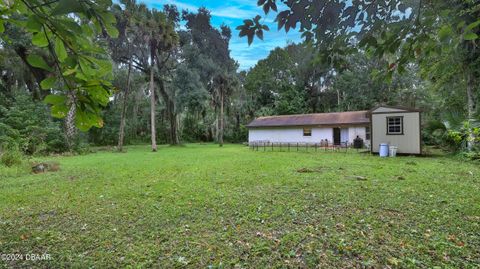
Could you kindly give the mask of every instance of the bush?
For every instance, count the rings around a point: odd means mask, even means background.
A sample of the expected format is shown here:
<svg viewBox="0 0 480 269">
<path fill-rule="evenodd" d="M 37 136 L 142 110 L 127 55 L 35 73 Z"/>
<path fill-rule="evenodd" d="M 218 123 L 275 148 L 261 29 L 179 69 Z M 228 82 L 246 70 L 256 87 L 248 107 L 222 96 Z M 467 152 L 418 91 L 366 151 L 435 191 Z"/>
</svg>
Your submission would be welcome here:
<svg viewBox="0 0 480 269">
<path fill-rule="evenodd" d="M 22 162 L 22 154 L 19 149 L 17 145 L 13 146 L 4 146 L 4 150 L 1 154 L 0 162 L 4 165 L 8 167 L 10 167 L 16 165 L 20 165 Z"/>
<path fill-rule="evenodd" d="M 78 144 L 77 142 L 74 148 L 73 147 L 73 152 L 80 155 L 84 155 L 90 153 L 92 153 L 92 149 L 91 151 L 90 146 L 88 143 L 80 142 Z"/>
<path fill-rule="evenodd" d="M 461 157 L 471 160 L 480 160 L 480 152 L 472 151 L 470 152 L 461 152 L 460 155 Z"/>
<path fill-rule="evenodd" d="M 61 126 L 61 121 L 51 118 L 47 105 L 41 102 L 33 100 L 25 91 L 17 90 L 13 99 L 7 104 L 4 100 L 0 100 L 0 144 L 6 143 L 10 145 L 14 144 L 18 146 L 18 150 L 27 155 L 32 155 L 47 154 L 53 152 L 58 153 L 66 150 L 65 140 L 63 136 L 63 132 Z"/>
</svg>

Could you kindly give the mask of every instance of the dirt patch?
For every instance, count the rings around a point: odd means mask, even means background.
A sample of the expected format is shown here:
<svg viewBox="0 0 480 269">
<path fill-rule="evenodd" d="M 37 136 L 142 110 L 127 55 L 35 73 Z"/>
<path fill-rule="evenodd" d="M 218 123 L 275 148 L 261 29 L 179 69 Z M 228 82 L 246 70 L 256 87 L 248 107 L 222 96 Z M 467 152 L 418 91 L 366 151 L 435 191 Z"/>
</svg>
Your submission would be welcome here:
<svg viewBox="0 0 480 269">
<path fill-rule="evenodd" d="M 346 178 L 360 181 L 367 181 L 368 179 L 367 177 L 363 176 L 350 176 Z"/>
<path fill-rule="evenodd" d="M 51 172 L 55 172 L 60 170 L 60 164 L 56 162 L 43 162 L 39 163 L 33 163 L 31 169 L 32 169 L 32 173 L 38 174 L 40 173 Z"/>
<path fill-rule="evenodd" d="M 297 169 L 297 172 L 300 173 L 319 173 L 326 169 L 322 167 L 317 167 L 319 168 L 303 168 Z"/>
</svg>

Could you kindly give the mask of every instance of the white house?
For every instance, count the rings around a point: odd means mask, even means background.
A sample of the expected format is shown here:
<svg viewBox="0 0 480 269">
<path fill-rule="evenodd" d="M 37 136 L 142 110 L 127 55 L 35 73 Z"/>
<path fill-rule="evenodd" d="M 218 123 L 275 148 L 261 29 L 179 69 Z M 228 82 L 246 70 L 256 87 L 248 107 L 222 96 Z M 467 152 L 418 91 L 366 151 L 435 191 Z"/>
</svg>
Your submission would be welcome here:
<svg viewBox="0 0 480 269">
<path fill-rule="evenodd" d="M 380 106 L 368 111 L 360 111 L 291 115 L 260 117 L 254 120 L 247 126 L 249 130 L 249 143 L 263 142 L 282 143 L 319 143 L 327 141 L 332 145 L 343 145 L 353 143 L 354 139 L 358 137 L 364 140 L 365 145 L 371 145 L 372 152 L 378 153 L 380 143 L 398 146 L 398 154 L 421 154 L 421 147 L 420 110 L 402 107 Z"/>
</svg>

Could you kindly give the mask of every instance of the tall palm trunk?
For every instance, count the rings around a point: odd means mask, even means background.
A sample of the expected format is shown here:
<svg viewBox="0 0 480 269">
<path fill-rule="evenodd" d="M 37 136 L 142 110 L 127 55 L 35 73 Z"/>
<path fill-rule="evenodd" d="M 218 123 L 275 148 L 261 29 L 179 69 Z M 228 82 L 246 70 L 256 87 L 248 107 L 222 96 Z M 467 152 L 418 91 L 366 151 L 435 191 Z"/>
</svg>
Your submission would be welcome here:
<svg viewBox="0 0 480 269">
<path fill-rule="evenodd" d="M 132 57 L 131 52 L 130 54 L 131 48 L 129 44 L 129 60 L 127 78 L 127 85 L 126 89 L 124 93 L 122 107 L 121 117 L 119 135 L 118 145 L 118 149 L 120 152 L 123 151 L 123 146 L 125 133 L 126 115 L 127 99 L 130 89 L 130 80 L 132 64 Z"/>
<path fill-rule="evenodd" d="M 73 92 L 69 92 L 68 97 L 68 104 L 70 108 L 65 119 L 65 137 L 67 146 L 69 151 L 72 151 L 75 146 L 76 134 L 75 118 L 76 114 L 76 105 L 75 96 Z"/>
<path fill-rule="evenodd" d="M 220 92 L 220 109 L 219 128 L 219 134 L 218 139 L 220 148 L 221 147 L 223 147 L 224 141 L 223 142 L 224 128 L 224 93 L 223 88 Z"/>
<path fill-rule="evenodd" d="M 138 93 L 135 93 L 134 98 L 133 110 L 132 117 L 132 127 L 131 134 L 134 139 L 137 139 L 138 129 L 138 116 L 139 102 Z M 138 89 L 137 90 L 138 92 Z"/>
<path fill-rule="evenodd" d="M 472 150 L 474 143 L 474 142 L 476 138 L 474 133 L 472 124 L 475 119 L 476 105 L 475 101 L 474 88 L 474 79 L 468 70 L 467 73 L 466 85 L 467 91 L 467 109 L 469 125 L 469 129 L 468 132 L 469 136 L 467 140 L 467 150 L 470 151 Z"/>
<path fill-rule="evenodd" d="M 155 112 L 155 98 L 154 77 L 154 58 L 153 56 L 151 60 L 150 77 L 150 82 L 149 86 L 150 92 L 151 115 L 151 135 L 152 151 L 155 152 L 157 151 L 156 137 Z"/>
</svg>

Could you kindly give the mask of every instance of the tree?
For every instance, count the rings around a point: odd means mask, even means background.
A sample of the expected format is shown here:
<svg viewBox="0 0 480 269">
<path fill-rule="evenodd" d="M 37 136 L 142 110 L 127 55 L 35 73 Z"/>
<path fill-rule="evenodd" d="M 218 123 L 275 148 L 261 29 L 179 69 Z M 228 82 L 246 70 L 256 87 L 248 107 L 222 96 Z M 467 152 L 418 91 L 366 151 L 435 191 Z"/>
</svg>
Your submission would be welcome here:
<svg viewBox="0 0 480 269">
<path fill-rule="evenodd" d="M 138 7 L 135 0 L 123 0 L 119 2 L 126 8 L 123 11 L 120 5 L 114 5 L 112 8 L 116 14 L 117 24 L 117 28 L 120 34 L 117 39 L 111 41 L 111 46 L 113 49 L 112 58 L 121 63 L 123 59 L 127 61 L 127 78 L 126 87 L 123 92 L 123 96 L 119 132 L 118 142 L 117 146 L 119 151 L 123 151 L 123 147 L 125 134 L 126 116 L 128 95 L 130 94 L 133 53 L 134 46 L 131 44 L 134 42 L 136 29 L 134 21 L 138 16 Z"/>
<path fill-rule="evenodd" d="M 126 56 L 119 57 L 120 61 L 125 64 L 130 65 L 134 68 L 144 73 L 148 78 L 149 83 L 150 105 L 150 124 L 152 151 L 157 151 L 156 134 L 156 103 L 158 98 L 156 98 L 156 87 L 162 94 L 164 85 L 160 73 L 164 66 L 165 62 L 162 58 L 171 51 L 176 44 L 178 39 L 175 29 L 175 22 L 171 19 L 170 15 L 174 13 L 170 6 L 168 10 L 169 14 L 155 9 L 148 9 L 145 4 L 137 4 L 136 1 L 128 1 L 128 5 L 125 4 L 125 10 L 124 15 L 132 16 L 133 25 L 130 26 L 134 31 L 131 38 L 132 42 L 128 43 L 131 47 L 125 46 L 128 48 Z M 127 24 L 121 24 L 117 27 L 127 29 Z M 118 45 L 114 45 L 117 49 L 123 47 Z"/>
<path fill-rule="evenodd" d="M 29 50 L 25 47 L 17 47 L 16 51 L 18 55 L 34 75 L 38 85 L 43 89 L 52 89 L 52 94 L 45 97 L 45 102 L 52 105 L 51 110 L 53 116 L 62 118 L 75 112 L 75 124 L 81 130 L 88 130 L 91 126 L 101 127 L 103 123 L 99 116 L 100 108 L 107 105 L 112 88 L 109 78 L 111 70 L 111 64 L 104 49 L 99 45 L 96 38 L 102 31 L 114 37 L 118 34 L 114 25 L 115 19 L 108 11 L 112 2 L 108 0 L 92 1 L 88 0 L 84 1 L 62 0 L 55 1 L 33 0 L 21 0 L 19 1 L 1 1 L 0 6 L 1 15 L 0 22 L 0 32 L 3 33 L 2 42 L 10 42 L 9 35 L 18 28 L 26 34 L 31 42 L 37 49 Z"/>
<path fill-rule="evenodd" d="M 308 66 L 312 66 L 308 59 L 309 54 L 307 48 L 301 44 L 291 44 L 284 48 L 276 48 L 270 52 L 267 58 L 259 61 L 247 74 L 245 81 L 245 87 L 247 91 L 254 98 L 255 110 L 257 113 L 261 111 L 261 115 L 270 114 L 298 114 L 317 111 L 317 105 L 315 101 L 310 102 L 311 106 L 308 101 L 318 97 L 312 91 L 312 87 L 316 87 L 314 81 L 320 79 L 313 74 Z"/>
<path fill-rule="evenodd" d="M 197 13 L 183 12 L 182 18 L 186 21 L 186 26 L 188 30 L 189 39 L 194 45 L 197 52 L 195 57 L 187 57 L 191 65 L 198 69 L 201 79 L 205 86 L 205 88 L 209 90 L 216 115 L 215 125 L 216 139 L 220 146 L 223 146 L 224 120 L 225 103 L 228 98 L 228 94 L 232 92 L 232 88 L 235 83 L 237 66 L 231 57 L 228 47 L 231 36 L 231 29 L 223 24 L 218 30 L 211 26 L 211 16 L 209 11 L 204 8 L 200 8 Z"/>
</svg>

